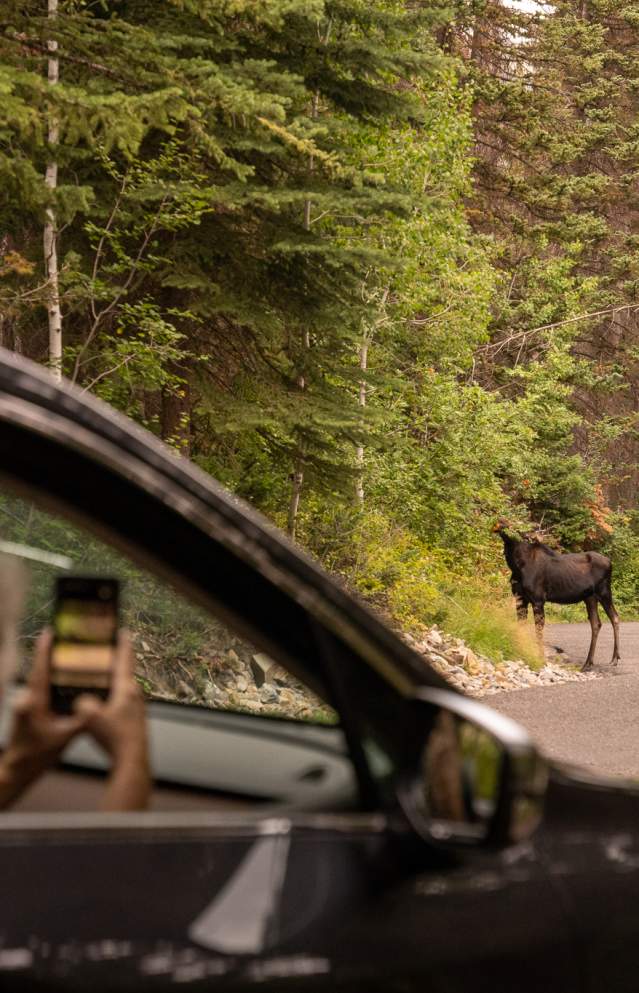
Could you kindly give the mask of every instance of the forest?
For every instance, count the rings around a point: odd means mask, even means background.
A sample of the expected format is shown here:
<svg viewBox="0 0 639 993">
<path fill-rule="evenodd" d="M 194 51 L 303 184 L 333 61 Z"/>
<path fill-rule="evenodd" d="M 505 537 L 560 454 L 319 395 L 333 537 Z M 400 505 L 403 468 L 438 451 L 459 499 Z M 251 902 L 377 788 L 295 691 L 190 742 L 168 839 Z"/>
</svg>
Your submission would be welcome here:
<svg viewBox="0 0 639 993">
<path fill-rule="evenodd" d="M 639 475 L 639 154 L 639 3 L 629 0 L 157 0 L 3 0 L 0 15 L 0 344 L 42 363 L 125 412 L 258 508 L 351 588 L 407 632 L 435 623 L 498 657 L 512 655 L 516 635 L 496 519 L 568 549 L 597 549 L 613 556 L 615 598 L 625 618 L 636 612 L 639 595 L 639 514 L 634 493 Z"/>
</svg>

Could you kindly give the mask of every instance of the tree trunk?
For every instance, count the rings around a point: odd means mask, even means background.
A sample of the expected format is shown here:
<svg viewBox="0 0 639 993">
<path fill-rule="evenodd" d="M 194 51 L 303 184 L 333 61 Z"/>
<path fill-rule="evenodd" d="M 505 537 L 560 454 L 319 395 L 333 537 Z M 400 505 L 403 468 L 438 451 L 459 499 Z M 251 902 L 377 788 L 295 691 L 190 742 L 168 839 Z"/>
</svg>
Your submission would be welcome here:
<svg viewBox="0 0 639 993">
<path fill-rule="evenodd" d="M 47 208 L 43 239 L 49 338 L 49 365 L 54 378 L 60 382 L 62 376 L 62 318 L 60 305 L 57 248 L 57 222 L 55 209 L 51 206 Z M 55 152 L 59 139 L 59 125 L 54 112 L 50 107 L 48 118 L 48 142 L 50 159 L 46 166 L 45 185 L 48 190 L 54 191 L 57 187 L 57 176 L 58 168 Z M 47 45 L 49 54 L 48 63 L 48 84 L 53 87 L 58 83 L 59 73 L 59 61 L 57 56 L 58 42 L 49 38 Z M 48 0 L 48 17 L 54 23 L 58 13 L 58 0 Z"/>
<path fill-rule="evenodd" d="M 365 374 L 367 370 L 368 355 L 369 347 L 375 334 L 386 321 L 385 312 L 386 305 L 390 291 L 390 287 L 386 287 L 383 291 L 379 307 L 379 315 L 371 329 L 364 330 L 359 351 L 359 368 L 363 375 L 359 383 L 358 406 L 363 410 L 366 406 L 367 387 Z M 361 508 L 364 502 L 364 446 L 360 444 L 356 448 L 356 463 L 358 470 L 355 485 L 355 496 L 357 505 Z"/>
<path fill-rule="evenodd" d="M 290 538 L 295 540 L 297 517 L 304 478 L 304 447 L 301 441 L 295 458 L 294 467 L 291 477 L 292 482 L 287 521 L 287 531 Z M 297 386 L 303 392 L 307 386 L 304 375 L 300 374 L 297 379 Z M 310 347 L 310 334 L 306 330 L 303 335 L 303 348 L 307 351 Z"/>
<path fill-rule="evenodd" d="M 292 540 L 295 540 L 297 517 L 304 478 L 304 455 L 303 446 L 301 445 L 295 458 L 294 467 L 291 476 L 292 485 L 288 512 L 287 531 Z M 311 219 L 311 201 L 309 197 L 304 203 L 304 227 L 306 231 L 310 231 Z M 313 96 L 311 108 L 311 117 L 314 121 L 318 115 L 318 108 L 319 96 L 317 92 Z M 303 349 L 307 351 L 310 347 L 310 334 L 306 330 L 303 335 Z M 302 392 L 306 386 L 304 375 L 300 375 L 297 379 L 297 385 Z M 309 176 L 314 172 L 314 162 L 312 154 L 309 161 Z"/>
<path fill-rule="evenodd" d="M 362 508 L 364 501 L 364 484 L 363 480 L 364 460 L 364 449 L 363 445 L 358 445 L 356 449 L 356 461 L 358 469 L 358 475 L 356 479 L 355 487 L 356 503 Z M 361 371 L 365 373 L 367 369 L 367 362 L 369 342 L 365 335 L 360 345 L 359 358 L 359 366 Z M 366 383 L 363 377 L 359 384 L 359 390 L 358 403 L 359 407 L 363 409 L 366 405 Z"/>
<path fill-rule="evenodd" d="M 300 455 L 296 461 L 295 469 L 291 475 L 292 485 L 288 512 L 287 529 L 288 533 L 293 541 L 296 536 L 296 531 L 297 517 L 304 477 L 302 457 Z"/>
</svg>

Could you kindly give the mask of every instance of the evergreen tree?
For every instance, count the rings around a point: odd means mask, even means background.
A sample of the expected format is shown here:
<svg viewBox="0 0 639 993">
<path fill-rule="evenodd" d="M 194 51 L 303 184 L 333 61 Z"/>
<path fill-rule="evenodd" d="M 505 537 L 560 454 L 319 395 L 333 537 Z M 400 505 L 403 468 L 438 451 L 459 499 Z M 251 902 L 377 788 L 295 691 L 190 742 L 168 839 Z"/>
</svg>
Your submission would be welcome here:
<svg viewBox="0 0 639 993">
<path fill-rule="evenodd" d="M 494 304 L 493 345 L 483 350 L 482 383 L 525 401 L 527 388 L 537 395 L 540 371 L 548 381 L 547 400 L 555 423 L 567 425 L 560 444 L 539 433 L 536 450 L 548 457 L 534 460 L 540 476 L 536 485 L 517 492 L 535 514 L 552 523 L 563 522 L 566 540 L 584 540 L 592 522 L 590 511 L 598 479 L 605 480 L 606 495 L 618 498 L 636 471 L 634 389 L 625 389 L 620 368 L 632 383 L 635 378 L 635 255 L 632 187 L 637 168 L 635 135 L 637 112 L 634 82 L 638 68 L 632 4 L 561 2 L 548 9 L 520 11 L 492 0 L 471 14 L 461 7 L 454 44 L 466 60 L 475 90 L 474 118 L 477 161 L 470 215 L 476 229 L 497 239 L 503 287 Z M 573 464 L 580 482 L 551 498 L 554 480 L 562 479 L 567 464 Z M 533 490 L 546 494 L 546 502 L 530 498 Z"/>
<path fill-rule="evenodd" d="M 401 197 L 380 178 L 346 163 L 349 138 L 356 121 L 409 118 L 418 106 L 404 80 L 429 70 L 419 42 L 429 18 L 386 0 L 373 3 L 267 2 L 236 9 L 223 2 L 152 4 L 131 0 L 100 6 L 61 2 L 55 30 L 62 75 L 52 106 L 60 123 L 58 155 L 61 180 L 54 199 L 59 222 L 65 224 L 61 280 L 67 333 L 66 368 L 76 378 L 161 430 L 164 436 L 189 449 L 224 477 L 232 466 L 238 483 L 247 461 L 277 464 L 283 480 L 301 459 L 309 479 L 334 486 L 344 468 L 343 443 L 356 441 L 362 427 L 352 398 L 354 337 L 368 309 L 357 291 L 371 252 L 333 236 L 334 219 L 357 215 L 365 224 L 405 208 Z M 2 57 L 17 108 L 7 126 L 6 150 L 18 128 L 31 128 L 23 179 L 12 198 L 35 224 L 50 203 L 40 179 L 46 154 L 41 115 L 28 112 L 42 92 L 44 18 L 34 1 L 9 10 Z M 20 336 L 30 338 L 30 354 L 43 354 L 37 329 L 42 298 L 31 286 L 30 307 L 21 307 Z M 37 263 L 28 235 L 12 234 L 28 262 Z M 23 49 L 32 53 L 29 68 L 19 65 Z"/>
</svg>

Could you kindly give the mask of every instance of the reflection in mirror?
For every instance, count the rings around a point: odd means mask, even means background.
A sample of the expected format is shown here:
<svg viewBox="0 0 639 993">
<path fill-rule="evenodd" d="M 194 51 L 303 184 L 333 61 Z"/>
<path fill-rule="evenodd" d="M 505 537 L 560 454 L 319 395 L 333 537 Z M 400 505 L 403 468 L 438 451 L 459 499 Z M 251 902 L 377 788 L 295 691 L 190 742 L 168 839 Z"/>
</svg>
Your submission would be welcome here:
<svg viewBox="0 0 639 993">
<path fill-rule="evenodd" d="M 486 730 L 447 710 L 439 709 L 422 756 L 422 779 L 425 805 L 433 837 L 444 840 L 453 836 L 480 839 L 488 835 L 498 805 L 503 754 L 502 747 Z"/>
<path fill-rule="evenodd" d="M 511 827 L 511 835 L 514 842 L 529 836 L 541 820 L 544 796 L 548 780 L 548 765 L 537 752 L 528 754 L 512 755 L 510 765 L 513 797 Z"/>
</svg>

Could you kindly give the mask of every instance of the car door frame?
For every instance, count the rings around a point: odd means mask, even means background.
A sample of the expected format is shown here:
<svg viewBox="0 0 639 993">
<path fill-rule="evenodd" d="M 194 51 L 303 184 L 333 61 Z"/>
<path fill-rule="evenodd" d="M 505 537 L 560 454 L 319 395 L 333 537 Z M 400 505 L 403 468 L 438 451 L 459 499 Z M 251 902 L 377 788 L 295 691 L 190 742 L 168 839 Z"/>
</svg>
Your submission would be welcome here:
<svg viewBox="0 0 639 993">
<path fill-rule="evenodd" d="M 87 934 L 82 949 L 69 951 L 46 932 L 56 928 L 55 895 L 62 884 L 60 864 L 77 861 L 91 875 L 91 855 L 129 844 L 132 862 L 152 860 L 157 846 L 201 845 L 200 870 L 228 860 L 228 866 L 210 894 L 212 904 L 226 895 L 266 839 L 274 843 L 266 854 L 277 868 L 250 884 L 268 890 L 305 845 L 329 880 L 325 900 L 309 930 L 318 937 L 339 926 L 330 906 L 345 914 L 370 892 L 373 875 L 388 875 L 393 844 L 387 817 L 391 794 L 383 795 L 361 742 L 366 732 L 375 731 L 398 763 L 405 754 L 410 692 L 425 668 L 423 662 L 261 519 L 220 490 L 202 474 L 105 407 L 68 386 L 57 387 L 39 368 L 3 354 L 0 358 L 0 477 L 11 490 L 88 528 L 231 624 L 236 630 L 284 664 L 337 708 L 344 726 L 360 790 L 358 809 L 343 813 L 296 813 L 274 817 L 264 810 L 239 818 L 235 814 L 74 814 L 44 815 L 4 814 L 0 822 L 0 861 L 12 872 L 20 853 L 29 853 L 23 876 L 35 862 L 41 869 L 37 887 L 50 903 L 37 936 L 11 930 L 17 917 L 26 929 L 32 880 L 23 879 L 24 892 L 11 908 L 0 906 L 0 934 L 15 947 L 14 963 L 29 989 L 48 988 L 47 966 L 40 954 L 77 958 L 72 972 L 98 989 L 120 982 L 125 963 L 115 964 L 104 983 L 87 973 L 89 948 L 102 948 L 108 934 Z M 263 943 L 250 949 L 253 971 L 247 981 L 264 981 L 260 971 L 281 951 L 276 921 L 285 916 L 286 900 L 275 891 Z M 310 964 L 294 950 L 277 965 L 290 977 Z M 153 945 L 140 940 L 131 953 L 135 960 L 153 953 Z M 213 589 L 207 571 L 214 558 L 223 579 Z M 217 968 L 218 955 L 197 958 L 203 969 Z M 116 894 L 127 873 L 124 869 L 111 873 Z M 177 949 L 180 954 L 194 941 L 189 931 Z M 81 926 L 69 911 L 67 927 Z M 76 903 L 83 883 L 73 882 Z M 244 844 L 240 857 L 228 855 Z M 241 609 L 246 597 L 251 609 Z M 362 697 L 354 706 L 353 693 Z"/>
<path fill-rule="evenodd" d="M 213 612 L 259 648 L 272 655 L 340 713 L 356 770 L 363 809 L 376 809 L 381 801 L 377 784 L 361 746 L 362 738 L 373 733 L 398 769 L 416 750 L 421 733 L 409 702 L 418 685 L 447 687 L 445 681 L 373 614 L 336 584 L 323 570 L 252 509 L 222 489 L 216 482 L 128 419 L 70 384 L 57 385 L 45 369 L 0 349 L 0 478 L 17 492 L 85 526 Z"/>
</svg>

